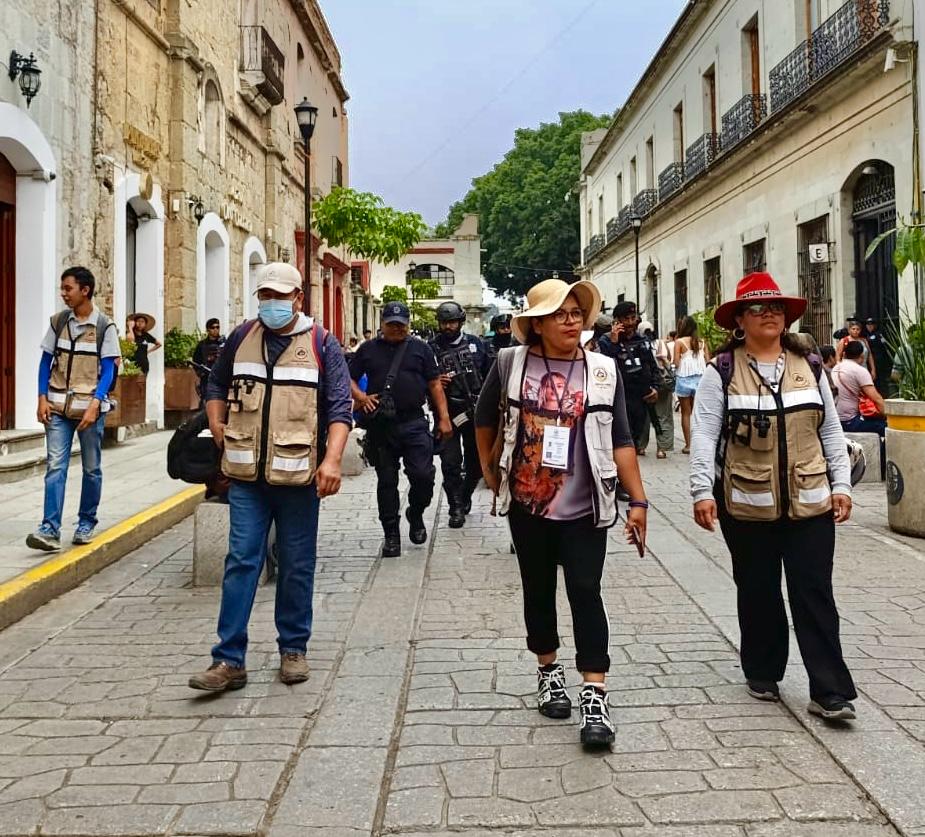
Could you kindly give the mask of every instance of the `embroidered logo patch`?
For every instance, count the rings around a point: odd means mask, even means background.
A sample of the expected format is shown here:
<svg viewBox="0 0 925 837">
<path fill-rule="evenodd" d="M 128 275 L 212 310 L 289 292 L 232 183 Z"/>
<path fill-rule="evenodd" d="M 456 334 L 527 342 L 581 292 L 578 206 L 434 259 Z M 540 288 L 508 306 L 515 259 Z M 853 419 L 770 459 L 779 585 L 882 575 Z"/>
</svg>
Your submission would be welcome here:
<svg viewBox="0 0 925 837">
<path fill-rule="evenodd" d="M 594 371 L 595 378 L 599 381 L 603 381 L 607 380 L 607 371 L 602 368 L 596 368 Z"/>
<path fill-rule="evenodd" d="M 299 347 L 295 352 L 295 357 L 299 360 L 303 360 L 307 359 L 308 355 L 307 350 L 303 347 Z"/>
</svg>

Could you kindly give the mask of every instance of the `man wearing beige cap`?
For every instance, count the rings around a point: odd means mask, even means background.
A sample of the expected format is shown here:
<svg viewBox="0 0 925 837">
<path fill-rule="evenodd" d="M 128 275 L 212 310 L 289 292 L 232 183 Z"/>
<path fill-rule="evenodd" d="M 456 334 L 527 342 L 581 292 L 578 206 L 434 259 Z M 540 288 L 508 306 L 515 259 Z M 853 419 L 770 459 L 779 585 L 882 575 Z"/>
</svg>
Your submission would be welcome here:
<svg viewBox="0 0 925 837">
<path fill-rule="evenodd" d="M 245 661 L 248 622 L 265 557 L 269 525 L 275 522 L 279 560 L 275 614 L 282 681 L 289 684 L 307 680 L 309 673 L 306 652 L 312 624 L 312 602 L 320 498 L 338 493 L 341 481 L 341 458 L 352 422 L 349 374 L 339 343 L 302 311 L 302 275 L 290 264 L 272 263 L 263 267 L 257 283 L 258 317 L 234 329 L 208 380 L 205 396 L 210 429 L 216 444 L 223 449 L 222 471 L 229 479 L 230 531 L 217 633 L 220 641 L 212 648 L 213 665 L 188 680 L 191 688 L 217 692 L 244 687 L 247 681 Z"/>
</svg>

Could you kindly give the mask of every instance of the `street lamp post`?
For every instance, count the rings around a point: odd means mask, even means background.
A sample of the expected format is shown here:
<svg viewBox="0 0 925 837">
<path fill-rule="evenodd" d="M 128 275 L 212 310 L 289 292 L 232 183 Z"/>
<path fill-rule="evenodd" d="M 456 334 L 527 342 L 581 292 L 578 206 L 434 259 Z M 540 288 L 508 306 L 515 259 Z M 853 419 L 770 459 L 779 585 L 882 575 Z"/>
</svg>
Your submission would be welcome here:
<svg viewBox="0 0 925 837">
<path fill-rule="evenodd" d="M 303 98 L 302 102 L 294 108 L 304 147 L 304 265 L 303 288 L 305 295 L 305 309 L 307 314 L 311 315 L 311 195 L 310 170 L 310 142 L 314 132 L 318 109 L 309 102 L 307 98 Z"/>
<path fill-rule="evenodd" d="M 413 261 L 409 263 L 407 274 L 407 284 L 410 295 L 410 307 L 412 316 L 413 318 L 413 307 L 415 300 L 414 277 L 417 266 L 415 262 Z"/>
<path fill-rule="evenodd" d="M 642 217 L 637 213 L 633 213 L 630 220 L 634 232 L 635 240 L 635 269 L 636 291 L 636 299 L 637 311 L 642 311 L 642 303 L 640 297 L 640 279 L 639 256 L 639 237 L 642 224 Z"/>
</svg>

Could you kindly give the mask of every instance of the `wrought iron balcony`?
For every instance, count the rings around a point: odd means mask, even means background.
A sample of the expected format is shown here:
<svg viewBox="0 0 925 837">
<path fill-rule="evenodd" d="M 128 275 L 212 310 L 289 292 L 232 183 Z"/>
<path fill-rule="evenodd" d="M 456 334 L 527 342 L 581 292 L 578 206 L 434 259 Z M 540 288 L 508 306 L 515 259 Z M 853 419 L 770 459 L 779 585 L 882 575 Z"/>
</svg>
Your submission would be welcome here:
<svg viewBox="0 0 925 837">
<path fill-rule="evenodd" d="M 684 183 L 685 179 L 684 174 L 685 170 L 685 166 L 683 162 L 674 162 L 667 167 L 659 176 L 659 201 L 663 201 L 679 190 Z"/>
<path fill-rule="evenodd" d="M 849 0 L 815 30 L 807 40 L 802 43 L 770 72 L 770 90 L 771 110 L 776 111 L 800 96 L 814 83 L 832 70 L 844 63 L 849 57 L 887 27 L 889 23 L 889 0 Z"/>
<path fill-rule="evenodd" d="M 619 225 L 619 217 L 614 217 L 608 221 L 606 229 L 606 239 L 608 244 L 620 236 Z"/>
<path fill-rule="evenodd" d="M 264 27 L 255 25 L 240 26 L 241 42 L 240 67 L 242 86 L 242 92 L 246 98 L 256 100 L 258 94 L 272 106 L 280 104 L 284 97 L 284 78 L 285 56 Z"/>
<path fill-rule="evenodd" d="M 687 148 L 685 155 L 685 176 L 688 181 L 693 179 L 701 174 L 715 161 L 719 148 L 719 135 L 714 133 L 705 133 Z"/>
<path fill-rule="evenodd" d="M 736 146 L 755 130 L 767 115 L 767 106 L 765 94 L 748 94 L 722 116 L 721 148 L 724 153 Z"/>
<path fill-rule="evenodd" d="M 638 216 L 645 217 L 653 211 L 658 202 L 658 191 L 655 189 L 647 189 L 639 192 L 633 202 L 633 209 Z"/>
</svg>

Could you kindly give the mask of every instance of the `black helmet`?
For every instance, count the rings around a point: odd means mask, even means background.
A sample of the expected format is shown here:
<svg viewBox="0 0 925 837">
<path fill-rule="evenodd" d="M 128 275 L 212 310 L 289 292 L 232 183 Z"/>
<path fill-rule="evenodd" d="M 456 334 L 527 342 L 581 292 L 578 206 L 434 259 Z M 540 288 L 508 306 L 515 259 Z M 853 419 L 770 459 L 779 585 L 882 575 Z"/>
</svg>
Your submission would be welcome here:
<svg viewBox="0 0 925 837">
<path fill-rule="evenodd" d="M 491 319 L 490 324 L 490 331 L 496 331 L 500 328 L 510 328 L 511 320 L 512 319 L 510 314 L 498 314 Z"/>
<path fill-rule="evenodd" d="M 449 301 L 440 304 L 436 310 L 436 316 L 438 323 L 441 323 L 466 320 L 466 314 L 462 307 L 455 301 Z"/>
</svg>

